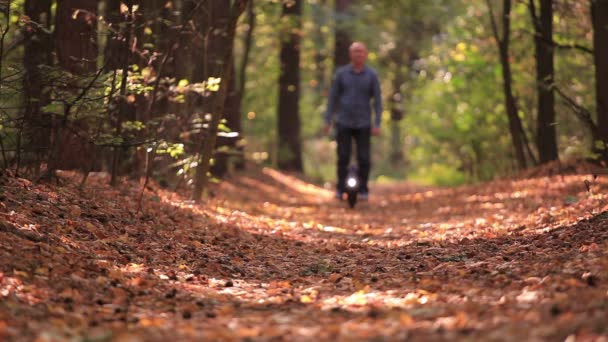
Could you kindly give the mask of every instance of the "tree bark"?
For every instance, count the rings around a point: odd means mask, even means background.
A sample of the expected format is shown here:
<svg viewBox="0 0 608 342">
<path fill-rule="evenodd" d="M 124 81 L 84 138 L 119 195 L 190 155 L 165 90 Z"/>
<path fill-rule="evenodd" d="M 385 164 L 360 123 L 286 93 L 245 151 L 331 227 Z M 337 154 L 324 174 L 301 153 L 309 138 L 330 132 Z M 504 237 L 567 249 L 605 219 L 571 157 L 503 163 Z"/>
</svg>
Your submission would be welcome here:
<svg viewBox="0 0 608 342">
<path fill-rule="evenodd" d="M 230 3 L 227 1 L 216 0 L 210 2 L 210 28 L 207 39 L 207 68 L 210 77 L 220 77 L 224 68 L 230 68 L 230 77 L 221 79 L 222 86 L 226 87 L 225 92 L 226 100 L 223 107 L 224 113 L 213 113 L 213 115 L 220 115 L 226 120 L 230 119 L 231 115 L 227 112 L 226 101 L 230 99 L 235 90 L 234 83 L 234 68 L 233 63 L 228 64 L 228 61 L 222 59 L 228 49 L 232 49 L 233 40 L 227 39 L 227 23 L 230 19 L 231 13 Z M 215 137 L 216 141 L 215 152 L 213 156 L 214 162 L 211 167 L 211 172 L 214 176 L 221 177 L 227 172 L 228 164 L 228 156 L 222 151 L 218 151 L 218 147 L 225 145 L 227 143 L 227 139 Z M 205 103 L 214 103 L 214 101 L 218 101 L 220 93 L 214 93 L 205 99 Z M 206 139 L 211 138 L 208 135 Z"/>
<path fill-rule="evenodd" d="M 591 12 L 593 28 L 594 55 L 595 65 L 596 98 L 597 114 L 597 124 L 600 137 L 603 143 L 602 153 L 605 160 L 608 153 L 605 146 L 608 142 L 608 0 L 591 0 Z"/>
<path fill-rule="evenodd" d="M 97 12 L 98 0 L 58 0 L 57 5 L 55 26 L 56 46 L 57 57 L 61 67 L 66 70 L 78 75 L 90 73 L 94 72 L 97 68 L 96 66 L 98 53 L 97 36 Z"/>
<path fill-rule="evenodd" d="M 216 144 L 218 126 L 223 116 L 225 102 L 228 92 L 228 84 L 227 80 L 231 78 L 233 58 L 233 41 L 235 36 L 236 26 L 239 18 L 247 6 L 248 0 L 239 0 L 234 2 L 229 10 L 229 15 L 228 19 L 221 19 L 221 13 L 215 12 L 226 10 L 222 7 L 227 3 L 223 0 L 213 0 L 209 5 L 209 16 L 212 20 L 209 31 L 210 35 L 207 46 L 209 69 L 209 77 L 215 77 L 221 79 L 219 90 L 214 95 L 211 110 L 211 120 L 202 141 L 198 161 L 195 177 L 192 198 L 197 203 L 201 203 L 208 181 L 208 173 L 210 169 L 212 155 Z M 224 47 L 222 55 L 218 54 L 216 48 L 220 48 Z"/>
<path fill-rule="evenodd" d="M 242 107 L 246 92 L 246 84 L 247 78 L 246 71 L 249 64 L 251 51 L 253 44 L 253 36 L 256 25 L 256 16 L 254 0 L 250 0 L 247 9 L 248 24 L 249 26 L 244 42 L 244 49 L 243 58 L 240 66 L 239 75 L 239 82 L 238 87 L 239 101 L 238 106 L 240 129 L 241 135 L 239 138 L 237 150 L 238 150 L 239 154 L 236 159 L 235 166 L 237 170 L 242 170 L 246 168 L 245 157 L 245 149 L 244 138 L 242 135 L 242 116 L 244 112 Z"/>
<path fill-rule="evenodd" d="M 58 0 L 55 19 L 55 50 L 59 66 L 76 77 L 96 75 L 90 80 L 95 81 L 99 76 L 97 65 L 98 50 L 97 37 L 97 15 L 98 1 L 92 0 Z M 80 104 L 73 102 L 65 105 L 63 116 L 54 118 L 52 140 L 48 160 L 47 178 L 52 177 L 56 169 L 88 169 L 90 164 L 90 146 L 79 136 L 72 133 L 77 132 L 86 134 L 88 127 L 85 119 L 73 119 L 71 109 Z M 76 82 L 67 86 L 66 90 L 71 91 L 81 100 L 94 83 L 87 82 L 87 86 L 83 87 Z"/>
<path fill-rule="evenodd" d="M 244 56 L 237 75 L 236 63 L 232 63 L 231 67 L 232 69 L 231 73 L 232 77 L 228 81 L 228 93 L 226 97 L 225 110 L 225 114 L 226 126 L 234 133 L 238 133 L 238 136 L 232 137 L 218 137 L 217 146 L 218 149 L 215 155 L 215 162 L 212 168 L 212 174 L 218 177 L 224 177 L 229 171 L 231 162 L 234 162 L 234 167 L 240 169 L 244 169 L 244 149 L 241 145 L 242 139 L 242 99 L 244 95 L 246 78 L 246 70 L 253 41 L 253 32 L 255 24 L 255 15 L 253 1 L 250 1 L 247 7 L 247 14 L 248 30 L 244 40 Z"/>
<path fill-rule="evenodd" d="M 535 30 L 535 49 L 537 80 L 538 105 L 537 112 L 537 126 L 536 143 L 539 154 L 539 159 L 541 164 L 547 163 L 558 159 L 558 154 L 557 135 L 555 123 L 556 112 L 555 111 L 555 96 L 553 88 L 555 80 L 554 53 L 554 48 L 549 42 L 553 42 L 553 0 L 540 0 L 540 16 L 537 15 L 535 0 L 529 0 L 529 8 Z"/>
<path fill-rule="evenodd" d="M 512 5 L 511 0 L 503 0 L 502 24 L 503 36 L 500 35 L 490 0 L 486 0 L 490 16 L 492 29 L 499 51 L 500 61 L 503 73 L 503 88 L 505 99 L 505 103 L 509 124 L 509 129 L 511 136 L 517 162 L 519 168 L 524 170 L 527 166 L 525 154 L 525 147 L 523 126 L 519 117 L 516 100 L 512 88 L 512 75 L 509 52 L 510 46 L 510 27 L 511 23 L 510 18 Z"/>
<path fill-rule="evenodd" d="M 335 36 L 334 61 L 334 67 L 337 68 L 344 65 L 349 64 L 350 60 L 349 52 L 349 48 L 352 43 L 351 36 L 347 27 L 345 27 L 349 21 L 349 10 L 355 0 L 335 0 L 335 14 L 336 18 Z"/>
<path fill-rule="evenodd" d="M 300 89 L 300 48 L 301 40 L 300 31 L 303 0 L 295 0 L 294 2 L 283 4 L 282 21 L 284 25 L 281 36 L 281 45 L 280 60 L 281 70 L 279 82 L 278 130 L 279 144 L 278 167 L 283 170 L 290 171 L 303 171 L 301 151 L 299 107 Z"/>
<path fill-rule="evenodd" d="M 212 174 L 217 177 L 223 177 L 228 173 L 230 168 L 231 156 L 234 152 L 240 139 L 242 128 L 240 106 L 241 108 L 241 95 L 238 90 L 236 82 L 236 69 L 234 65 L 232 65 L 231 75 L 232 75 L 228 81 L 228 92 L 226 96 L 226 100 L 224 106 L 224 118 L 226 122 L 226 126 L 234 133 L 238 133 L 239 136 L 233 137 L 217 137 L 217 150 L 215 153 L 215 162 L 212 168 Z"/>
<path fill-rule="evenodd" d="M 124 15 L 122 15 L 120 6 L 121 2 L 120 0 L 107 0 L 105 3 L 105 10 L 106 20 L 108 24 L 108 33 L 107 40 L 104 52 L 105 63 L 105 67 L 107 71 L 121 69 L 125 63 L 123 59 L 127 56 L 123 53 L 126 49 L 126 41 L 120 26 L 125 20 Z"/>
<path fill-rule="evenodd" d="M 327 91 L 326 72 L 326 67 L 325 63 L 328 57 L 326 41 L 328 41 L 323 29 L 326 24 L 327 19 L 325 9 L 327 5 L 327 0 L 320 0 L 320 2 L 313 5 L 313 15 L 316 28 L 313 36 L 313 40 L 316 48 L 315 55 L 315 75 L 316 87 L 315 85 L 316 96 L 315 107 L 320 109 L 323 105 L 325 101 Z"/>
<path fill-rule="evenodd" d="M 124 38 L 123 50 L 122 52 L 123 56 L 121 59 L 124 64 L 120 67 L 123 73 L 120 86 L 118 111 L 114 121 L 115 134 L 122 138 L 122 142 L 119 146 L 115 146 L 113 150 L 112 166 L 111 173 L 111 178 L 110 182 L 111 186 L 117 186 L 120 166 L 125 149 L 123 146 L 126 138 L 122 132 L 122 126 L 125 121 L 128 120 L 127 116 L 133 111 L 127 99 L 127 89 L 129 69 L 129 63 L 131 59 L 131 49 L 130 51 L 134 17 L 132 5 L 129 5 L 128 14 L 126 22 L 125 29 L 121 34 Z"/>
<path fill-rule="evenodd" d="M 23 62 L 25 70 L 23 85 L 25 108 L 24 119 L 26 127 L 26 134 L 29 144 L 27 150 L 33 153 L 35 160 L 34 168 L 37 176 L 44 153 L 48 150 L 50 144 L 51 124 L 51 116 L 45 114 L 42 109 L 49 101 L 48 92 L 44 90 L 45 83 L 41 66 L 48 66 L 52 64 L 52 43 L 51 36 L 44 30 L 49 30 L 51 25 L 51 0 L 25 0 L 25 15 L 30 19 L 23 31 L 25 40 Z"/>
</svg>

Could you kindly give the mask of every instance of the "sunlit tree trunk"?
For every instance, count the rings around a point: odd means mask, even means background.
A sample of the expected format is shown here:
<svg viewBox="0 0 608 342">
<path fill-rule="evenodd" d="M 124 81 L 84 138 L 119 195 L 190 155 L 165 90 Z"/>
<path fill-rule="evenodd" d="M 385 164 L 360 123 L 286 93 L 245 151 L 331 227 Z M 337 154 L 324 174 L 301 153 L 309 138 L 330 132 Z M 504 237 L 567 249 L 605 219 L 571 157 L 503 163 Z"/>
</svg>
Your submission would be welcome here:
<svg viewBox="0 0 608 342">
<path fill-rule="evenodd" d="M 230 3 L 227 1 L 215 0 L 210 2 L 209 20 L 211 25 L 207 37 L 207 69 L 210 77 L 219 77 L 225 68 L 230 68 L 230 79 L 224 78 L 221 81 L 223 86 L 226 87 L 226 99 L 230 99 L 235 89 L 233 79 L 233 63 L 228 61 L 222 60 L 226 50 L 230 48 L 234 41 L 226 39 L 226 24 L 230 19 Z M 218 137 L 216 142 L 215 151 L 213 158 L 214 162 L 211 167 L 211 173 L 216 176 L 220 177 L 224 175 L 228 167 L 228 155 L 222 151 L 218 152 L 218 146 L 222 146 L 226 144 L 228 140 Z M 213 113 L 213 115 L 221 115 L 223 119 L 228 120 L 231 115 L 226 111 L 230 109 L 224 102 L 224 113 Z M 205 99 L 205 102 L 210 104 L 218 100 L 218 92 Z"/>
<path fill-rule="evenodd" d="M 226 137 L 218 137 L 217 149 L 215 156 L 215 162 L 212 168 L 212 172 L 215 176 L 222 177 L 226 175 L 229 171 L 231 165 L 240 170 L 244 168 L 244 149 L 241 144 L 243 140 L 242 135 L 242 99 L 244 95 L 246 78 L 246 70 L 253 41 L 253 32 L 255 24 L 255 14 L 253 1 L 250 1 L 247 7 L 247 23 L 248 29 L 244 41 L 244 55 L 238 73 L 235 61 L 228 67 L 232 68 L 231 75 L 228 86 L 228 92 L 224 106 L 226 125 L 234 136 Z"/>
<path fill-rule="evenodd" d="M 279 83 L 278 131 L 279 141 L 278 167 L 283 170 L 296 171 L 303 171 L 302 163 L 300 133 L 299 103 L 300 93 L 300 58 L 301 30 L 302 0 L 296 0 L 292 2 L 288 2 L 283 5 L 282 22 L 280 62 L 281 69 Z"/>
<path fill-rule="evenodd" d="M 237 0 L 231 5 L 223 0 L 214 0 L 209 3 L 209 13 L 210 22 L 207 49 L 208 76 L 222 79 L 219 89 L 213 96 L 207 111 L 212 115 L 201 145 L 195 177 L 195 182 L 192 196 L 193 200 L 200 203 L 207 185 L 212 156 L 217 140 L 218 127 L 223 116 L 225 102 L 228 94 L 228 80 L 232 77 L 233 49 L 233 43 L 238 19 L 248 4 L 248 0 Z M 227 17 L 222 14 L 226 9 L 229 13 Z"/>
<path fill-rule="evenodd" d="M 256 17 L 255 4 L 254 0 L 250 0 L 247 9 L 247 18 L 248 30 L 244 40 L 244 48 L 243 57 L 240 66 L 239 65 L 238 91 L 240 99 L 239 104 L 239 112 L 241 116 L 239 119 L 242 123 L 242 116 L 244 112 L 243 105 L 243 100 L 246 94 L 246 88 L 247 76 L 246 72 L 249 64 L 251 51 L 253 46 L 253 41 L 256 24 Z M 238 145 L 237 149 L 240 153 L 236 160 L 235 166 L 237 170 L 241 170 L 246 167 L 245 160 L 245 151 L 244 138 L 242 135 L 242 128 L 241 130 L 241 135 L 237 143 Z"/>
<path fill-rule="evenodd" d="M 236 82 L 236 69 L 233 62 L 231 74 L 228 86 L 228 91 L 224 108 L 224 118 L 226 122 L 226 126 L 230 129 L 231 133 L 241 134 L 242 130 L 240 106 L 241 108 L 241 96 L 238 90 Z M 223 177 L 229 172 L 231 159 L 231 155 L 235 153 L 238 141 L 238 136 L 219 136 L 217 143 L 217 150 L 215 154 L 215 162 L 212 168 L 212 175 L 219 177 Z"/>
<path fill-rule="evenodd" d="M 555 121 L 555 97 L 553 89 L 554 81 L 554 60 L 553 33 L 553 0 L 540 0 L 540 17 L 537 13 L 537 7 L 534 0 L 529 0 L 529 8 L 535 30 L 535 41 L 537 80 L 538 103 L 538 109 L 536 142 L 538 149 L 540 163 L 546 163 L 558 159 L 557 135 Z"/>
</svg>

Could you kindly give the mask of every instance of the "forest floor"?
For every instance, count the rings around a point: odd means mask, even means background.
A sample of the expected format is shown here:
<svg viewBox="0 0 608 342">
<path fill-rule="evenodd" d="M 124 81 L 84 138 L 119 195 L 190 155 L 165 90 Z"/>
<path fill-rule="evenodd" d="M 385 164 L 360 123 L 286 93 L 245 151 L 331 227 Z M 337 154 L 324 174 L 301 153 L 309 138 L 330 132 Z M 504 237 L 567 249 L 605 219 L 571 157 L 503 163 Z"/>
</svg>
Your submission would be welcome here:
<svg viewBox="0 0 608 342">
<path fill-rule="evenodd" d="M 587 175 L 543 176 L 449 189 L 420 187 L 407 184 L 374 187 L 370 201 L 352 210 L 332 198 L 331 192 L 268 168 L 232 177 L 214 188 L 215 197 L 204 206 L 194 206 L 177 194 L 155 188 L 145 194 L 142 212 L 138 212 L 139 183 L 126 183 L 119 189 L 109 188 L 104 177 L 93 177 L 84 191 L 78 191 L 76 176 L 63 173 L 61 185 L 37 184 L 11 176 L 3 179 L 0 209 L 0 341 L 179 341 L 183 340 L 238 341 L 464 340 L 473 341 L 608 341 L 608 178 Z"/>
</svg>

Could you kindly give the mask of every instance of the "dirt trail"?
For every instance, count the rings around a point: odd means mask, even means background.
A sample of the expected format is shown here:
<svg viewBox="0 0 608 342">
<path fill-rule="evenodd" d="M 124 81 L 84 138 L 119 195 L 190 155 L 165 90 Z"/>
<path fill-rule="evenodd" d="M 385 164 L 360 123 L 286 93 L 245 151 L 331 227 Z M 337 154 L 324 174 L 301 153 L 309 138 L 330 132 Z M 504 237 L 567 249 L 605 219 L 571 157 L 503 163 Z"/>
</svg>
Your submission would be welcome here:
<svg viewBox="0 0 608 342">
<path fill-rule="evenodd" d="M 352 211 L 332 198 L 332 193 L 276 171 L 267 169 L 225 181 L 214 190 L 216 197 L 201 209 L 173 194 L 159 190 L 145 198 L 144 213 L 136 214 L 138 187 L 126 185 L 122 190 L 109 189 L 97 181 L 82 194 L 72 186 L 34 185 L 14 177 L 6 182 L 0 214 L 0 341 L 58 341 L 68 339 L 106 341 L 224 340 L 229 341 L 410 340 L 564 340 L 571 335 L 582 341 L 608 338 L 608 220 L 607 181 L 600 179 L 587 184 L 590 176 L 570 176 L 499 182 L 455 189 L 422 188 L 406 184 L 374 187 L 371 200 Z"/>
</svg>

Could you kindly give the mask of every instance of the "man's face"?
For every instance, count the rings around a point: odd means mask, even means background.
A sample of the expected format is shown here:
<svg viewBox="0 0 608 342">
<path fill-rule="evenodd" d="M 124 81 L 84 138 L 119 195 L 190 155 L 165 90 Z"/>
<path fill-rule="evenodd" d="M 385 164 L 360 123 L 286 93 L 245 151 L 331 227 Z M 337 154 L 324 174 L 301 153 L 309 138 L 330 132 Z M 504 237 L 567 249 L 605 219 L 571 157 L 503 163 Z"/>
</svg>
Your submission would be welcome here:
<svg viewBox="0 0 608 342">
<path fill-rule="evenodd" d="M 350 50 L 350 57 L 353 64 L 357 65 L 361 65 L 365 63 L 367 59 L 368 55 L 368 52 L 364 45 L 357 44 L 353 46 L 352 46 Z"/>
</svg>

